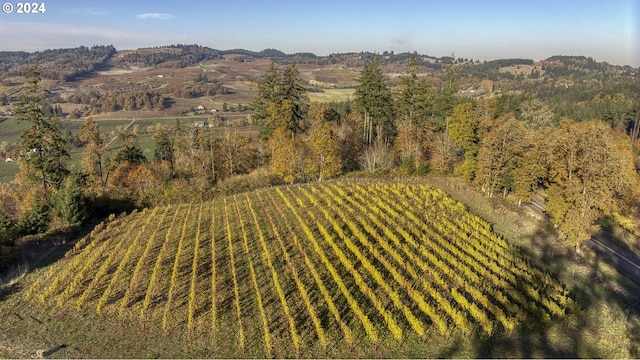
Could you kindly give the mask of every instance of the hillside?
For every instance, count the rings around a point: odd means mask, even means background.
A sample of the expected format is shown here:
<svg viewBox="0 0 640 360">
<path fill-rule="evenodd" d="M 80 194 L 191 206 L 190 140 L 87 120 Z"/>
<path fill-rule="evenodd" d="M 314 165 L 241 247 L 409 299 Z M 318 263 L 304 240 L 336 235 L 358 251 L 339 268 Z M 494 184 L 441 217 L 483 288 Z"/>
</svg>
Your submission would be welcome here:
<svg viewBox="0 0 640 360">
<path fill-rule="evenodd" d="M 440 357 L 453 343 L 464 342 L 448 356 L 480 356 L 467 340 L 473 338 L 508 339 L 529 333 L 532 328 L 554 326 L 577 310 L 565 287 L 542 269 L 531 265 L 522 252 L 491 232 L 490 225 L 438 190 L 416 183 L 352 182 L 273 188 L 202 203 L 177 204 L 110 218 L 78 241 L 64 258 L 27 276 L 20 290 L 0 304 L 4 317 L 0 329 L 22 347 L 36 349 L 62 343 L 69 357 L 300 357 L 392 357 Z M 502 350 L 500 356 L 523 357 L 522 349 Z M 579 354 L 559 343 L 553 354 Z M 549 351 L 532 344 L 531 355 L 544 356 Z M 6 341 L 0 343 L 0 355 L 7 346 Z M 31 319 L 38 319 L 41 325 L 34 327 Z"/>
<path fill-rule="evenodd" d="M 546 60 L 504 59 L 488 62 L 405 54 L 346 53 L 320 57 L 307 53 L 288 55 L 279 51 L 215 50 L 193 44 L 120 51 L 107 47 L 52 50 L 40 53 L 1 53 L 8 63 L 1 84 L 0 153 L 0 207 L 0 271 L 0 318 L 0 357 L 638 357 L 638 287 L 580 244 L 601 228 L 611 235 L 617 227 L 638 234 L 638 134 L 640 130 L 638 69 L 609 65 L 581 56 L 555 56 Z M 42 65 L 42 77 L 30 71 L 26 79 L 22 71 L 35 63 Z M 638 248 L 622 234 L 619 246 Z M 527 210 L 534 199 L 541 204 L 532 215 Z M 66 65 L 52 74 L 56 61 Z M 30 107 L 22 96 L 32 96 Z"/>
<path fill-rule="evenodd" d="M 84 116 L 116 113 L 118 118 L 137 117 L 181 116 L 201 105 L 209 109 L 221 109 L 224 103 L 248 107 L 255 95 L 255 83 L 264 74 L 271 58 L 281 65 L 296 60 L 308 89 L 328 94 L 316 98 L 321 101 L 342 101 L 350 98 L 350 93 L 337 92 L 331 89 L 346 89 L 355 87 L 359 72 L 374 54 L 368 52 L 332 54 L 324 57 L 309 53 L 286 54 L 276 49 L 268 49 L 258 52 L 240 49 L 220 50 L 194 45 L 173 45 L 162 47 L 119 51 L 111 46 L 98 46 L 91 48 L 59 49 L 33 53 L 17 52 L 0 52 L 0 113 L 10 114 L 9 104 L 16 101 L 28 66 L 38 65 L 47 85 L 47 97 L 51 104 L 61 105 L 63 118 L 77 119 Z M 571 103 L 591 100 L 597 95 L 602 97 L 620 92 L 631 98 L 639 89 L 638 81 L 639 71 L 629 66 L 615 66 L 582 56 L 554 56 L 545 60 L 517 59 L 505 59 L 481 62 L 471 59 L 459 58 L 455 60 L 458 77 L 458 88 L 462 95 L 477 97 L 509 92 L 530 94 L 549 101 L 560 98 L 570 99 Z M 455 59 L 418 54 L 418 75 L 436 87 L 441 86 L 447 67 Z M 405 70 L 410 54 L 379 53 L 381 65 L 390 83 L 394 85 Z M 149 105 L 138 100 L 142 95 L 161 99 Z M 488 81 L 492 82 L 490 87 L 482 85 Z"/>
</svg>

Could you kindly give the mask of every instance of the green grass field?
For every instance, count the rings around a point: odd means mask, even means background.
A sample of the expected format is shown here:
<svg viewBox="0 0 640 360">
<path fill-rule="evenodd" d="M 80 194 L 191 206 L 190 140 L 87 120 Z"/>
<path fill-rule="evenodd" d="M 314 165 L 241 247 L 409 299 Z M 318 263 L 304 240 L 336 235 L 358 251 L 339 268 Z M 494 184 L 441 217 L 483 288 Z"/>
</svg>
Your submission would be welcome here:
<svg viewBox="0 0 640 360">
<path fill-rule="evenodd" d="M 138 126 L 140 132 L 139 139 L 139 144 L 146 158 L 150 160 L 153 158 L 155 150 L 155 142 L 152 137 L 152 133 L 156 125 L 161 124 L 170 127 L 176 126 L 176 118 L 143 118 L 135 121 L 133 125 Z M 0 123 L 0 142 L 5 141 L 9 143 L 18 143 L 20 140 L 20 134 L 28 127 L 27 123 L 16 123 L 14 119 L 9 119 Z M 98 120 L 102 134 L 103 134 L 107 143 L 118 134 L 118 128 L 127 126 L 132 120 L 120 119 L 114 119 L 112 120 Z M 9 182 L 13 180 L 18 172 L 18 165 L 15 163 L 5 163 L 3 158 L 0 162 L 0 182 Z M 80 163 L 82 156 L 82 148 L 73 148 L 70 152 L 70 158 L 68 162 L 69 169 L 80 169 Z M 66 120 L 61 122 L 61 127 L 63 131 L 70 130 L 75 135 L 79 133 L 83 120 Z M 188 128 L 192 122 L 206 120 L 206 117 L 182 117 L 178 120 L 184 128 Z M 107 157 L 115 154 L 120 148 L 119 140 L 117 139 L 111 143 L 105 154 Z M 252 128 L 247 127 L 246 130 L 250 131 Z M 246 128 L 240 128 L 241 132 Z"/>
</svg>

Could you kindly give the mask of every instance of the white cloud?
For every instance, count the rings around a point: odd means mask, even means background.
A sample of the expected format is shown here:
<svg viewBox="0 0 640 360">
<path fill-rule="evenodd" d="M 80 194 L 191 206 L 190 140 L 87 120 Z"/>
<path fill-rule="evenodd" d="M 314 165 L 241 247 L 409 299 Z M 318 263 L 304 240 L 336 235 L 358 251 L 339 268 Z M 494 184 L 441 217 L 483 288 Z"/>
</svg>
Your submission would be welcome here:
<svg viewBox="0 0 640 360">
<path fill-rule="evenodd" d="M 147 19 L 152 19 L 169 20 L 175 18 L 173 15 L 164 13 L 143 13 L 145 14 L 140 14 L 136 15 L 138 18 L 146 20 Z"/>
</svg>

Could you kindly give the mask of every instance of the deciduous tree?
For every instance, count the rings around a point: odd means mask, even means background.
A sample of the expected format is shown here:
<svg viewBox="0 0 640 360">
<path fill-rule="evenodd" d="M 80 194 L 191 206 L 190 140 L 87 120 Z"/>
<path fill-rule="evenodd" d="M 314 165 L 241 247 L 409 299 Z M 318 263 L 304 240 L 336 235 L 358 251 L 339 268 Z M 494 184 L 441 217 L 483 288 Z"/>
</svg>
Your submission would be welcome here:
<svg viewBox="0 0 640 360">
<path fill-rule="evenodd" d="M 466 180 L 472 180 L 475 176 L 478 151 L 480 147 L 480 139 L 478 135 L 478 129 L 479 125 L 475 116 L 473 104 L 469 102 L 456 105 L 452 114 L 447 120 L 447 132 L 449 137 L 464 154 L 464 160 L 458 170 Z"/>
<path fill-rule="evenodd" d="M 89 183 L 102 186 L 105 185 L 103 175 L 103 157 L 105 150 L 105 142 L 104 137 L 101 132 L 99 124 L 92 117 L 88 117 L 81 126 L 80 131 L 80 138 L 83 143 L 85 143 L 82 161 L 82 166 L 83 170 L 89 177 Z"/>
<path fill-rule="evenodd" d="M 547 164 L 548 152 L 546 148 L 546 144 L 550 135 L 550 130 L 541 130 L 536 132 L 525 129 L 525 135 L 522 141 L 522 154 L 517 160 L 517 164 L 511 175 L 513 180 L 514 192 L 519 205 L 524 201 L 530 201 L 533 195 L 539 187 L 546 184 L 548 171 Z"/>
<path fill-rule="evenodd" d="M 271 152 L 271 156 L 270 169 L 272 173 L 278 176 L 287 183 L 292 183 L 305 179 L 305 159 L 307 156 L 307 149 L 301 138 L 281 128 L 277 128 L 274 132 L 269 141 Z"/>
<path fill-rule="evenodd" d="M 522 103 L 519 109 L 519 114 L 522 122 L 526 127 L 537 130 L 553 127 L 555 120 L 555 115 L 550 108 L 537 99 L 531 99 Z"/>
<path fill-rule="evenodd" d="M 484 137 L 477 156 L 477 176 L 475 180 L 482 188 L 483 192 L 490 197 L 502 188 L 505 192 L 513 187 L 513 183 L 512 171 L 517 168 L 518 163 L 524 149 L 526 137 L 526 129 L 512 116 L 506 116 L 500 121 L 501 125 L 492 130 Z"/>
<path fill-rule="evenodd" d="M 309 156 L 306 160 L 305 173 L 310 177 L 319 181 L 333 177 L 341 173 L 342 167 L 342 163 L 339 152 L 339 145 L 329 124 L 325 119 L 326 105 L 312 102 L 310 114 L 312 125 L 306 139 L 306 143 L 309 150 Z"/>
<path fill-rule="evenodd" d="M 443 132 L 436 132 L 431 137 L 431 143 L 432 145 L 429 151 L 430 157 L 430 168 L 442 174 L 447 174 L 452 172 L 454 164 L 457 160 L 456 147 L 455 143 Z"/>
<path fill-rule="evenodd" d="M 624 211 L 629 199 L 635 197 L 638 191 L 638 176 L 633 165 L 633 152 L 627 137 L 612 129 L 606 124 L 599 120 L 580 122 L 564 120 L 549 138 L 547 146 L 549 151 L 549 180 L 551 185 L 548 191 L 548 199 L 546 210 L 567 240 L 577 246 L 582 241 L 590 237 L 598 228 L 595 221 L 604 215 Z"/>
</svg>

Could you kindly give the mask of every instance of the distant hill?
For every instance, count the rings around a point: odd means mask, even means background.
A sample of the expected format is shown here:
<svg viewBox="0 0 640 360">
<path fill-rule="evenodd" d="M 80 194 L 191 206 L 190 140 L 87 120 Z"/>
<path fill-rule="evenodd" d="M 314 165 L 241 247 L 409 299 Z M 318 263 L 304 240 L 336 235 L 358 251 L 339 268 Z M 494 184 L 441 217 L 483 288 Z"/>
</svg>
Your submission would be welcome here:
<svg viewBox="0 0 640 360">
<path fill-rule="evenodd" d="M 23 52 L 0 52 L 0 107 L 16 101 L 28 67 L 37 65 L 48 91 L 48 101 L 62 105 L 66 117 L 75 118 L 99 113 L 126 110 L 172 110 L 164 116 L 178 114 L 203 104 L 179 100 L 205 97 L 212 107 L 222 107 L 223 103 L 248 105 L 255 95 L 252 88 L 268 66 L 268 58 L 281 65 L 294 61 L 300 66 L 301 74 L 309 89 L 320 92 L 335 88 L 339 89 L 352 88 L 357 84 L 358 72 L 376 54 L 392 87 L 404 73 L 412 53 L 387 51 L 377 54 L 370 52 L 337 53 L 321 56 L 306 52 L 288 54 L 276 49 L 257 51 L 242 49 L 219 50 L 203 46 L 178 44 L 166 46 L 131 50 L 117 50 L 112 45 L 49 50 L 31 53 Z M 543 60 L 521 59 L 501 59 L 489 61 L 417 54 L 419 76 L 436 88 L 442 86 L 447 67 L 452 65 L 456 67 L 458 92 L 462 96 L 490 96 L 494 93 L 528 94 L 556 104 L 566 101 L 573 106 L 580 102 L 622 93 L 629 100 L 640 94 L 640 68 L 613 65 L 584 56 L 554 56 Z M 154 105 L 139 106 L 137 98 L 155 98 Z M 8 113 L 10 109 L 0 108 L 3 112 Z M 197 92 L 192 88 L 199 82 Z"/>
<path fill-rule="evenodd" d="M 203 46 L 178 44 L 165 46 L 132 50 L 116 50 L 112 45 L 48 50 L 29 53 L 21 51 L 0 51 L 0 80 L 15 76 L 23 76 L 30 65 L 38 65 L 44 78 L 69 81 L 105 67 L 114 66 L 151 66 L 161 68 L 183 68 L 199 64 L 204 61 L 221 59 L 229 55 L 236 55 L 235 61 L 250 61 L 256 59 L 273 58 L 277 63 L 284 64 L 294 59 L 298 64 L 312 64 L 321 65 L 342 64 L 353 67 L 363 67 L 375 54 L 371 52 L 358 52 L 338 53 L 322 56 L 307 52 L 288 54 L 276 49 L 265 49 L 259 52 L 243 49 L 218 50 Z M 438 71 L 452 62 L 463 66 L 463 73 L 478 76 L 487 76 L 502 68 L 517 65 L 533 65 L 534 59 L 502 59 L 490 61 L 482 61 L 464 58 L 453 59 L 449 56 L 439 57 L 417 54 L 418 65 Z M 578 56 L 553 56 L 541 62 L 548 68 L 547 73 L 557 76 L 562 76 L 581 71 L 613 71 L 622 72 L 637 76 L 639 70 L 630 66 L 618 66 L 596 61 L 592 57 Z M 398 53 L 386 51 L 378 54 L 381 65 L 388 66 L 406 63 L 411 56 L 410 52 Z"/>
<path fill-rule="evenodd" d="M 77 48 L 67 49 L 46 50 L 32 53 L 22 52 L 18 52 L 0 51 L 0 81 L 13 76 L 24 76 L 30 66 L 37 65 L 43 78 L 58 80 L 72 80 L 78 77 L 85 76 L 104 66 L 111 57 L 117 53 L 116 49 L 112 45 L 108 46 L 95 46 L 90 48 L 82 46 Z"/>
</svg>

